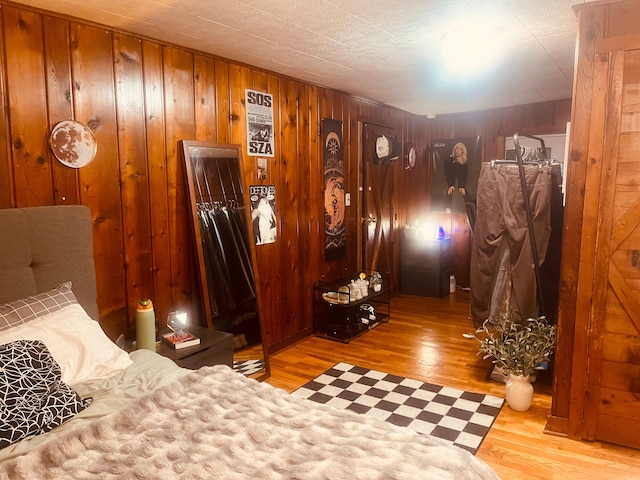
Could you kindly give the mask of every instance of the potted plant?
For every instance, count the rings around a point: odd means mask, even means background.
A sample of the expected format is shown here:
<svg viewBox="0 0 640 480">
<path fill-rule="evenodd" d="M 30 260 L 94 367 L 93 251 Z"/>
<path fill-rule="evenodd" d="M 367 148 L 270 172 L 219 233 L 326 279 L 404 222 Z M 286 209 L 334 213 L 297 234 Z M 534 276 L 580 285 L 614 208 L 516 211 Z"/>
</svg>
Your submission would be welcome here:
<svg viewBox="0 0 640 480">
<path fill-rule="evenodd" d="M 381 290 L 382 286 L 382 278 L 381 274 L 377 271 L 374 271 L 370 279 L 370 284 L 372 285 L 373 289 L 375 292 L 379 292 Z"/>
<path fill-rule="evenodd" d="M 528 410 L 531 405 L 533 397 L 533 387 L 529 380 L 531 375 L 537 370 L 542 369 L 544 364 L 550 362 L 550 357 L 554 350 L 556 341 L 556 326 L 549 324 L 543 315 L 520 323 L 510 320 L 505 321 L 501 328 L 492 327 L 486 322 L 474 334 L 464 334 L 466 338 L 477 340 L 479 353 L 484 354 L 483 359 L 492 358 L 493 363 L 510 373 L 506 388 L 506 397 L 508 405 L 515 410 L 522 411 Z"/>
</svg>

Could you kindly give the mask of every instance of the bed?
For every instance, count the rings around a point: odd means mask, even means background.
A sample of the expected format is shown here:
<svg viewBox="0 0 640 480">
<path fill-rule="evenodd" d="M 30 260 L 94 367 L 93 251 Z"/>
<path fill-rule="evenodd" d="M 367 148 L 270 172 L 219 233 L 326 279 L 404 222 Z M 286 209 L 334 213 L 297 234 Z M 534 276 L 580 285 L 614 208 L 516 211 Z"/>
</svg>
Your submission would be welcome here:
<svg viewBox="0 0 640 480">
<path fill-rule="evenodd" d="M 99 478 L 344 479 L 498 479 L 493 470 L 470 454 L 441 440 L 347 411 L 337 410 L 290 395 L 267 384 L 250 379 L 224 365 L 187 370 L 151 351 L 124 352 L 106 337 L 98 324 L 90 210 L 83 206 L 57 206 L 0 210 L 0 353 L 0 396 L 2 412 L 0 427 L 0 479 L 61 478 Z"/>
</svg>

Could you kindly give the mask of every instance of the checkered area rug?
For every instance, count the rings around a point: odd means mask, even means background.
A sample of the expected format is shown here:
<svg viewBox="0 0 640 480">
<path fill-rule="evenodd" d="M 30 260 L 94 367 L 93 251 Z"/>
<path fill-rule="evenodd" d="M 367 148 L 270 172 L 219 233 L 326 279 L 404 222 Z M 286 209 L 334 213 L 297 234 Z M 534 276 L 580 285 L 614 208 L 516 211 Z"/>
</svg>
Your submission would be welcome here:
<svg viewBox="0 0 640 480">
<path fill-rule="evenodd" d="M 361 414 L 371 415 L 397 425 L 412 429 L 422 434 L 429 434 L 446 440 L 475 454 L 502 408 L 504 402 L 502 398 L 445 387 L 393 375 L 344 363 L 339 363 L 313 380 L 294 391 L 293 395 L 338 408 L 348 409 Z"/>
<path fill-rule="evenodd" d="M 235 362 L 233 364 L 233 369 L 238 372 L 246 376 L 249 376 L 261 370 L 265 367 L 264 361 L 260 359 L 256 359 L 252 360 L 248 360 Z"/>
</svg>

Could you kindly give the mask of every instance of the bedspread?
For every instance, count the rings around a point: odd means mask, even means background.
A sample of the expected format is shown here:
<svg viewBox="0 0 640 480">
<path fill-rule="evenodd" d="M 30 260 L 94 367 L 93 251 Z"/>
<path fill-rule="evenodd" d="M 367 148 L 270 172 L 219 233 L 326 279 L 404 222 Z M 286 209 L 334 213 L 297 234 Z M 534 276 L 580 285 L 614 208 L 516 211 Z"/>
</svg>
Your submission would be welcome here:
<svg viewBox="0 0 640 480">
<path fill-rule="evenodd" d="M 121 410 L 70 432 L 24 455 L 0 464 L 0 479 L 59 478 L 131 478 L 309 479 L 369 480 L 374 479 L 498 479 L 490 468 L 467 452 L 438 439 L 348 411 L 338 410 L 290 395 L 267 384 L 248 379 L 226 366 L 204 367 L 180 378 L 133 402 Z"/>
</svg>

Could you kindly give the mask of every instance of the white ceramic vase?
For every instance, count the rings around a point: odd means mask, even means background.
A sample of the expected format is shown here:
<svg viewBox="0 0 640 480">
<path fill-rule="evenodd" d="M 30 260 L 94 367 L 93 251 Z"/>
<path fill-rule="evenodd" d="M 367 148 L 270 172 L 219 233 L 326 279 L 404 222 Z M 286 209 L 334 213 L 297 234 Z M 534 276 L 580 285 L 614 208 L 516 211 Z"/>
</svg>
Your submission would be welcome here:
<svg viewBox="0 0 640 480">
<path fill-rule="evenodd" d="M 510 408 L 516 411 L 526 411 L 531 407 L 533 399 L 534 389 L 530 381 L 529 376 L 525 376 L 510 374 L 506 386 L 506 400 Z"/>
</svg>

